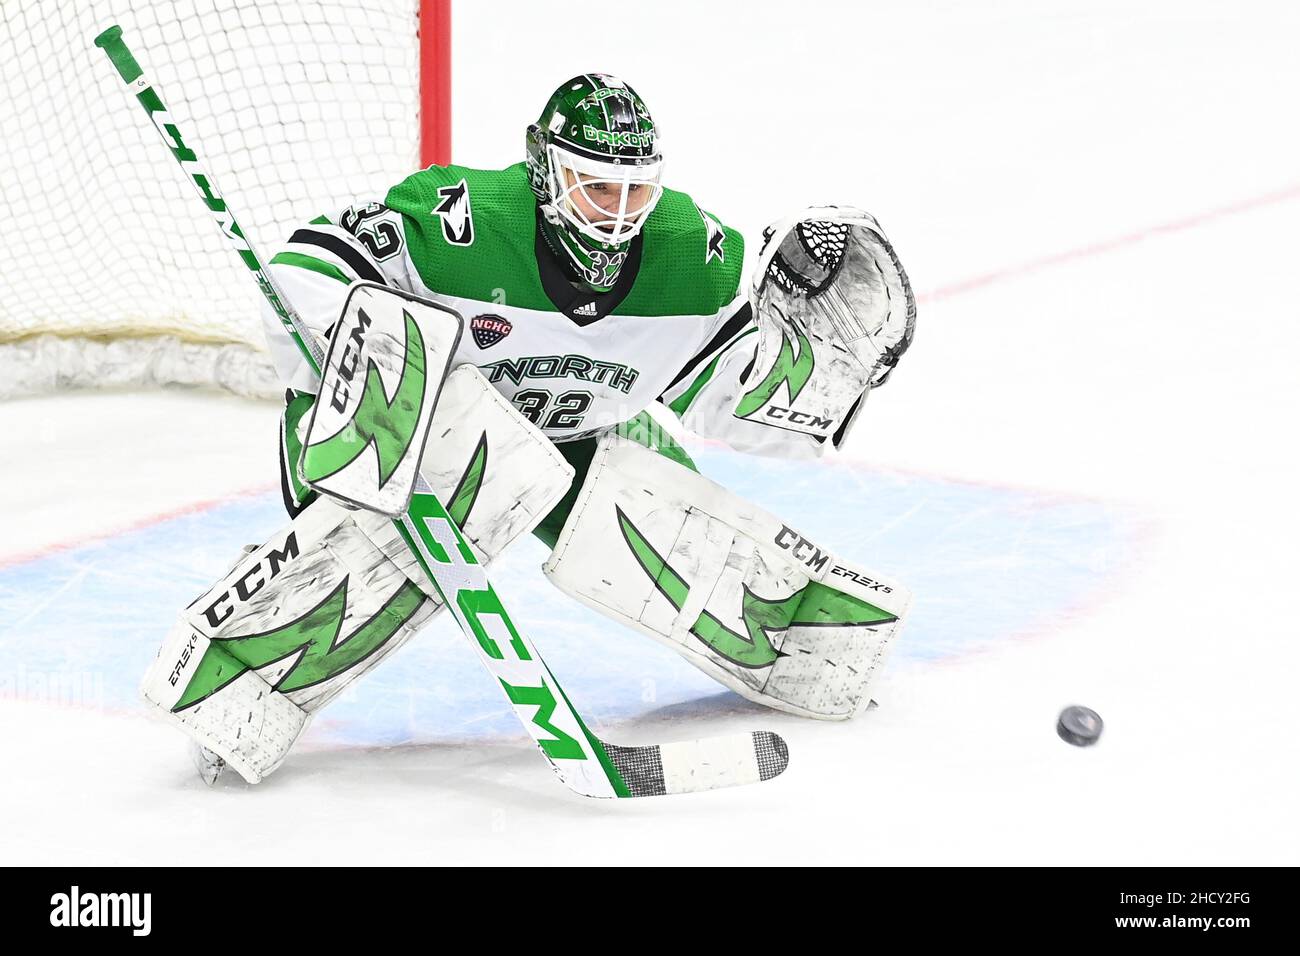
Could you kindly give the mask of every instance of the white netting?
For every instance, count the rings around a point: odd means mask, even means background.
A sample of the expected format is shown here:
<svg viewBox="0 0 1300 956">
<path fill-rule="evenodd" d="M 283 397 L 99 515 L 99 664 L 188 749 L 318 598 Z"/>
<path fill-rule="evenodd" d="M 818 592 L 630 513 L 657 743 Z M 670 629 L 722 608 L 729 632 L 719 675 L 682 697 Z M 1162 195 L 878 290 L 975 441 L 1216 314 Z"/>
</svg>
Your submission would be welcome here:
<svg viewBox="0 0 1300 956">
<path fill-rule="evenodd" d="M 356 196 L 381 193 L 418 167 L 418 86 L 417 0 L 135 0 L 131 3 L 78 0 L 3 0 L 0 9 L 0 226 L 0 397 L 56 387 L 127 383 L 136 369 L 141 381 L 194 383 L 212 371 L 227 386 L 261 395 L 275 390 L 258 317 L 259 292 L 132 96 L 93 39 L 108 26 L 119 22 L 127 42 L 251 239 L 266 256 L 300 222 L 340 208 Z"/>
</svg>

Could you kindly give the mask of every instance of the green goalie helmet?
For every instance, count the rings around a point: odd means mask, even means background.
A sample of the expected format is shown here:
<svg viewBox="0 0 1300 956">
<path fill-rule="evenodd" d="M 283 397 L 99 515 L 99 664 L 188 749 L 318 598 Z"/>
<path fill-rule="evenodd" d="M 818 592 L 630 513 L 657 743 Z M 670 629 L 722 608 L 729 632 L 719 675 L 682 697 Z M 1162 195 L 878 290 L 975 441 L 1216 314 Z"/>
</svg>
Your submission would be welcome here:
<svg viewBox="0 0 1300 956">
<path fill-rule="evenodd" d="M 531 186 L 540 203 L 547 237 L 556 249 L 566 255 L 589 286 L 599 292 L 613 288 L 631 242 L 642 227 L 662 194 L 660 179 L 662 164 L 655 125 L 642 99 L 632 88 L 613 76 L 597 73 L 578 76 L 561 85 L 550 98 L 537 122 L 527 130 L 527 159 Z"/>
</svg>

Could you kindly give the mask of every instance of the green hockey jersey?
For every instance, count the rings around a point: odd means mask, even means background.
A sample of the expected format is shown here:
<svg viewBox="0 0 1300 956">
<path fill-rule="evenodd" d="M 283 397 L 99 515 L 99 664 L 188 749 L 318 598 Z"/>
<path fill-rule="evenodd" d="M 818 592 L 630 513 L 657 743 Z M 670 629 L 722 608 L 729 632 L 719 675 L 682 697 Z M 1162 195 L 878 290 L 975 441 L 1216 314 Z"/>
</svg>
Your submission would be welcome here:
<svg viewBox="0 0 1300 956">
<path fill-rule="evenodd" d="M 574 284 L 538 228 L 538 204 L 530 188 L 524 163 L 498 170 L 432 166 L 407 178 L 379 199 L 358 202 L 336 214 L 321 217 L 295 231 L 270 264 L 276 281 L 312 330 L 327 336 L 353 280 L 377 281 L 446 304 L 464 316 L 465 328 L 453 365 L 471 363 L 553 441 L 564 442 L 592 435 L 629 419 L 659 399 L 693 428 L 747 450 L 770 454 L 819 453 L 807 437 L 734 419 L 728 406 L 753 356 L 754 326 L 742 287 L 743 236 L 700 208 L 688 195 L 667 188 L 631 246 L 613 289 L 602 294 Z M 290 388 L 314 391 L 312 375 L 282 325 L 268 308 L 263 313 L 275 367 Z"/>
</svg>

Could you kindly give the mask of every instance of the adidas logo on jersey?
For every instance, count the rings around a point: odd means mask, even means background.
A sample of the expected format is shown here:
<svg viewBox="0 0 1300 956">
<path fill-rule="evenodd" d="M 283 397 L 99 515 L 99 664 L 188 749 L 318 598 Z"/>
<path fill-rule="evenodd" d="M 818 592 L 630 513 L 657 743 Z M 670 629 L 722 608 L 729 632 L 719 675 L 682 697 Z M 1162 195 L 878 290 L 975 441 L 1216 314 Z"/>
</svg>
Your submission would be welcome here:
<svg viewBox="0 0 1300 956">
<path fill-rule="evenodd" d="M 495 345 L 507 336 L 513 330 L 510 321 L 501 316 L 492 314 L 483 314 L 472 318 L 470 324 L 471 334 L 477 346 L 481 349 L 485 349 Z"/>
<path fill-rule="evenodd" d="M 594 316 L 598 315 L 596 301 L 591 301 L 582 306 L 572 309 L 572 314 L 576 316 Z"/>
</svg>

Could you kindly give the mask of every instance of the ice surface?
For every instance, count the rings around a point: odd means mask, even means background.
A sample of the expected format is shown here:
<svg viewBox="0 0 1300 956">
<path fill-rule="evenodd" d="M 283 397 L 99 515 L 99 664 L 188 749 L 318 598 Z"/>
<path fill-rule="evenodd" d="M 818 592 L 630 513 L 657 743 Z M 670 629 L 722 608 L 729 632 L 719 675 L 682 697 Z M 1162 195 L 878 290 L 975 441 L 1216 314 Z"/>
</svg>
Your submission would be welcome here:
<svg viewBox="0 0 1300 956">
<path fill-rule="evenodd" d="M 775 462 L 756 470 L 729 452 L 705 449 L 696 463 L 745 498 L 762 501 L 778 515 L 805 514 L 801 531 L 814 541 L 896 575 L 919 595 L 894 663 L 945 661 L 1054 627 L 1063 610 L 1097 599 L 1095 592 L 1121 571 L 1116 557 L 1142 545 L 1139 529 L 1125 516 L 1099 503 L 873 471 L 863 465 L 811 470 L 797 463 Z M 245 542 L 264 541 L 287 520 L 277 492 L 235 499 L 16 565 L 0 573 L 0 655 L 29 689 L 36 676 L 83 672 L 102 682 L 102 706 L 119 711 L 134 707 L 140 677 L 178 611 L 226 573 Z M 538 572 L 546 550 L 530 538 L 493 569 L 493 580 L 546 650 L 547 659 L 584 715 L 599 721 L 632 719 L 661 708 L 707 701 L 730 706 L 730 695 L 678 657 L 558 593 Z M 517 718 L 481 672 L 481 665 L 452 622 L 441 622 L 329 708 L 312 730 L 317 743 L 406 744 L 490 734 L 518 736 Z M 827 483 L 834 485 L 842 513 L 806 506 Z"/>
<path fill-rule="evenodd" d="M 455 155 L 469 165 L 509 163 L 556 72 L 601 68 L 625 76 L 647 99 L 668 132 L 669 180 L 756 242 L 762 225 L 801 204 L 830 201 L 864 206 L 884 223 L 921 297 L 917 341 L 891 382 L 870 399 L 847 454 L 814 469 L 692 445 L 704 471 L 785 518 L 810 537 L 904 580 L 917 591 L 917 610 L 875 695 L 881 706 L 845 724 L 812 723 L 761 709 L 721 690 L 666 650 L 566 602 L 537 573 L 543 551 L 531 542 L 505 558 L 496 577 L 577 705 L 605 737 L 633 744 L 746 729 L 776 729 L 791 742 L 791 769 L 763 786 L 657 801 L 597 803 L 568 795 L 510 721 L 455 631 L 436 625 L 325 713 L 287 765 L 261 787 L 202 787 L 177 733 L 143 717 L 134 686 L 170 621 L 238 552 L 276 527 L 274 408 L 189 392 L 66 396 L 0 405 L 6 457 L 0 476 L 0 758 L 1 862 L 486 862 L 540 858 L 568 862 L 1297 864 L 1300 854 L 1292 803 L 1298 782 L 1289 705 L 1300 655 L 1289 590 L 1297 557 L 1296 372 L 1300 335 L 1293 257 L 1300 216 L 1300 132 L 1286 118 L 1300 75 L 1289 50 L 1300 16 L 1291 4 L 804 4 L 796 21 L 788 4 L 661 4 L 654 19 L 613 6 L 601 22 L 629 39 L 565 58 L 530 51 L 573 49 L 544 6 L 520 4 L 506 33 L 494 5 L 458 5 L 457 41 L 492 53 L 459 56 Z M 1097 709 L 1108 728 L 1097 748 L 1068 748 L 1053 732 L 1057 713 L 1071 702 Z"/>
</svg>

